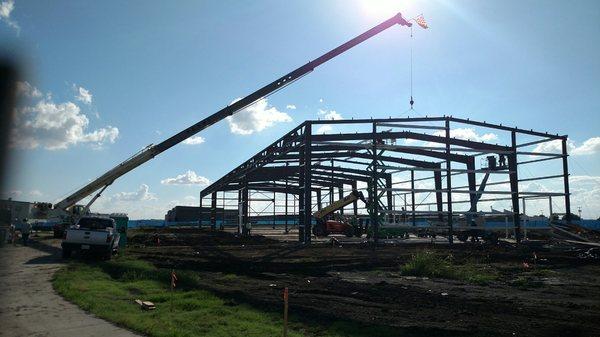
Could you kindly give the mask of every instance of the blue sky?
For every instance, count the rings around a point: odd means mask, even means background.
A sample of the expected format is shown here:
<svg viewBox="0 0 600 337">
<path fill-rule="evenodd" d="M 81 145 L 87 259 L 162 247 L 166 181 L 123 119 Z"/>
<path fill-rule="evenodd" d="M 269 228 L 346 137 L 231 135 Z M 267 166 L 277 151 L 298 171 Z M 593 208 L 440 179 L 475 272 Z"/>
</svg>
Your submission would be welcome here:
<svg viewBox="0 0 600 337">
<path fill-rule="evenodd" d="M 24 64 L 24 79 L 31 87 L 22 87 L 21 108 L 30 107 L 29 118 L 42 111 L 53 111 L 55 116 L 66 116 L 74 133 L 67 138 L 30 129 L 30 134 L 14 147 L 14 164 L 5 195 L 24 200 L 55 201 L 151 143 L 158 142 L 371 27 L 401 11 L 409 18 L 423 13 L 431 28 L 427 30 L 414 29 L 414 77 L 415 115 L 453 115 L 570 135 L 574 155 L 570 157 L 571 174 L 585 181 L 586 196 L 574 200 L 575 211 L 581 205 L 585 216 L 600 217 L 600 210 L 600 122 L 600 4 L 596 1 L 178 1 L 177 5 L 167 2 L 127 1 L 0 1 L 0 52 L 18 56 Z M 403 27 L 395 27 L 317 69 L 300 81 L 270 97 L 264 109 L 273 120 L 239 120 L 246 134 L 234 133 L 226 120 L 198 134 L 206 140 L 200 144 L 181 144 L 113 183 L 97 206 L 131 213 L 133 218 L 160 217 L 175 204 L 197 204 L 198 194 L 206 180 L 214 181 L 305 119 L 315 119 L 333 110 L 343 118 L 407 116 L 409 90 L 410 31 Z M 176 181 L 196 184 L 174 185 L 166 180 L 187 174 Z"/>
</svg>

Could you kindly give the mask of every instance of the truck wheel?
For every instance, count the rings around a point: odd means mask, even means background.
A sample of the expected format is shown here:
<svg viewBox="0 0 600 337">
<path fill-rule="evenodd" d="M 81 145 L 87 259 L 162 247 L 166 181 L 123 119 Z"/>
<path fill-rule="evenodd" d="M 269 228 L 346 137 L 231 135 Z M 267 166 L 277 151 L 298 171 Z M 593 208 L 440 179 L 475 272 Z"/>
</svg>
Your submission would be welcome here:
<svg viewBox="0 0 600 337">
<path fill-rule="evenodd" d="M 323 228 L 321 227 L 323 226 L 316 225 L 314 229 L 314 234 L 318 237 L 326 236 Z"/>
<path fill-rule="evenodd" d="M 66 258 L 64 259 L 70 258 L 71 254 L 71 250 L 69 249 L 64 249 L 63 247 L 62 254 L 62 258 Z"/>
<path fill-rule="evenodd" d="M 104 256 L 103 256 L 105 260 L 110 260 L 112 256 L 112 250 L 108 250 L 108 252 L 104 253 Z"/>
<path fill-rule="evenodd" d="M 463 232 L 460 232 L 456 234 L 458 239 L 462 242 L 466 242 L 468 239 L 468 234 Z"/>
<path fill-rule="evenodd" d="M 353 237 L 354 233 L 354 229 L 351 227 L 350 227 L 346 229 L 344 233 L 345 236 L 350 238 Z"/>
<path fill-rule="evenodd" d="M 494 245 L 498 244 L 498 235 L 494 233 L 488 233 L 490 234 L 486 234 L 484 237 L 485 242 L 490 244 Z"/>
</svg>

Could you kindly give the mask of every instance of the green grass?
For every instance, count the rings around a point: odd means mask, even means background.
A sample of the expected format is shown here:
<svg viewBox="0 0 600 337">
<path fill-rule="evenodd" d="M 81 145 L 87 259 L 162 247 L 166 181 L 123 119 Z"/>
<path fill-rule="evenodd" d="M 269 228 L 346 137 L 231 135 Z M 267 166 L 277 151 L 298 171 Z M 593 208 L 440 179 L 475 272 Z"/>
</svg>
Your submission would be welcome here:
<svg viewBox="0 0 600 337">
<path fill-rule="evenodd" d="M 460 280 L 476 284 L 486 284 L 497 279 L 497 275 L 487 267 L 471 263 L 467 263 L 460 265 L 453 264 L 450 257 L 443 258 L 430 251 L 421 251 L 412 256 L 410 260 L 400 267 L 401 273 L 407 275 L 423 277 L 453 279 Z"/>
<path fill-rule="evenodd" d="M 553 270 L 542 268 L 537 268 L 527 271 L 521 272 L 521 275 L 517 276 L 515 279 L 510 282 L 510 285 L 520 288 L 536 288 L 543 287 L 544 283 L 543 279 L 549 277 L 553 277 L 557 276 L 557 272 Z"/>
<path fill-rule="evenodd" d="M 145 262 L 122 257 L 115 260 L 93 264 L 73 262 L 57 272 L 53 280 L 54 287 L 62 296 L 78 305 L 85 310 L 117 324 L 148 335 L 160 337 L 167 336 L 207 336 L 211 337 L 226 336 L 282 336 L 282 313 L 261 310 L 246 304 L 239 304 L 218 296 L 200 288 L 197 281 L 200 275 L 193 272 L 177 271 L 179 281 L 177 288 L 173 293 L 169 289 L 170 271 L 156 268 Z M 396 336 L 398 331 L 392 328 L 383 326 L 368 326 L 353 322 L 337 321 L 327 324 L 300 321 L 292 317 L 288 336 Z M 133 300 L 139 299 L 155 302 L 156 310 L 143 312 Z M 235 275 L 225 275 L 225 279 L 235 279 Z"/>
</svg>

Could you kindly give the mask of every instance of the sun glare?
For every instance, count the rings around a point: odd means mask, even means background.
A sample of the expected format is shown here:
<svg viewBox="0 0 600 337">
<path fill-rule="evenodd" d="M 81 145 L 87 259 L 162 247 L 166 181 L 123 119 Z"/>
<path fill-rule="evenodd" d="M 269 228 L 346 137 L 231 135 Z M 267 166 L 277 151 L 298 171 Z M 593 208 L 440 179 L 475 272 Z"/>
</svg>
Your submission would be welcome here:
<svg viewBox="0 0 600 337">
<path fill-rule="evenodd" d="M 414 8 L 413 1 L 391 0 L 359 0 L 361 12 L 366 16 L 370 18 L 384 19 L 388 17 L 391 17 L 401 11 L 404 17 L 414 14 Z"/>
</svg>

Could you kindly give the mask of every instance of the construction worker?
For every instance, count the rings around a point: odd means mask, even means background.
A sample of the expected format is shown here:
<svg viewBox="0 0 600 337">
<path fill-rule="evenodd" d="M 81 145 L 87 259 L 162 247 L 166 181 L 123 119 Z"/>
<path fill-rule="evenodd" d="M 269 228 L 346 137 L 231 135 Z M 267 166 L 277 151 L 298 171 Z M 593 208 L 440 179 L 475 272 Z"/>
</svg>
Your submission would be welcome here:
<svg viewBox="0 0 600 337">
<path fill-rule="evenodd" d="M 26 246 L 28 245 L 28 241 L 31 230 L 31 226 L 28 222 L 28 219 L 24 218 L 21 227 L 21 233 L 23 245 Z"/>
<path fill-rule="evenodd" d="M 9 229 L 9 233 L 10 237 L 9 238 L 9 242 L 13 244 L 14 245 L 16 245 L 16 228 L 14 224 L 12 223 L 11 222 Z"/>
<path fill-rule="evenodd" d="M 500 154 L 499 157 L 499 166 L 501 167 L 505 167 L 506 165 L 506 158 L 504 154 Z"/>
<path fill-rule="evenodd" d="M 404 207 L 401 207 L 401 220 L 404 224 L 406 222 L 406 218 L 407 218 L 406 212 Z"/>
</svg>

